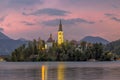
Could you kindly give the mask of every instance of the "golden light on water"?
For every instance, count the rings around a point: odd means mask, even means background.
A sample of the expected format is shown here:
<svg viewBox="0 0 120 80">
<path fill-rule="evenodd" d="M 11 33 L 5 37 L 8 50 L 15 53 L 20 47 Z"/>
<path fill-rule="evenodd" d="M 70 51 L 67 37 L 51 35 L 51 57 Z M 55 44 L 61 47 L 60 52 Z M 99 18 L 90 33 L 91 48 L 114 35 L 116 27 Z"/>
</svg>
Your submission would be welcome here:
<svg viewBox="0 0 120 80">
<path fill-rule="evenodd" d="M 59 64 L 57 70 L 57 80 L 64 80 L 64 79 L 65 75 L 64 77 L 65 73 L 64 75 L 65 68 L 64 64 Z M 42 65 L 41 70 L 42 73 L 41 74 L 42 80 L 47 80 L 48 74 L 48 67 L 46 65 Z M 52 74 L 51 72 L 50 74 Z M 54 73 L 53 72 L 53 74 L 54 74 Z"/>
<path fill-rule="evenodd" d="M 42 66 L 42 80 L 47 80 L 47 66 L 43 65 Z"/>
<path fill-rule="evenodd" d="M 64 74 L 65 66 L 63 64 L 59 64 L 58 67 L 58 80 L 64 80 Z"/>
</svg>

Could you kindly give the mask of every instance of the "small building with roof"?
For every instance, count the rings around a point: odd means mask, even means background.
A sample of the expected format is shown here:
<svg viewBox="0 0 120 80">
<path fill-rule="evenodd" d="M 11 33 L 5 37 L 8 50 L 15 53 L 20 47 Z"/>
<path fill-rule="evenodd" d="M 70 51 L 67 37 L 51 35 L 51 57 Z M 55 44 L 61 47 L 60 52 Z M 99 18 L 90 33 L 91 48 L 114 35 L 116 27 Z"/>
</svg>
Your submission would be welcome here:
<svg viewBox="0 0 120 80">
<path fill-rule="evenodd" d="M 53 46 L 53 43 L 54 41 L 52 37 L 52 35 L 51 33 L 46 43 L 46 47 L 47 49 Z"/>
</svg>

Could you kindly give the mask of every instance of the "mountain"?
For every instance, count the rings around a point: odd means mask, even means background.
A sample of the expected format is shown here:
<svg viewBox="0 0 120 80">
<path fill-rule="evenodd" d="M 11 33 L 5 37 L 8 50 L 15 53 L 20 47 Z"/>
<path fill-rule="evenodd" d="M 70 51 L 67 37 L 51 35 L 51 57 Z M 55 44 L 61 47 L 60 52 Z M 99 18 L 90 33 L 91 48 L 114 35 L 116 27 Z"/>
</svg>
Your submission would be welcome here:
<svg viewBox="0 0 120 80">
<path fill-rule="evenodd" d="M 86 36 L 88 37 L 85 37 L 79 41 L 85 41 L 91 43 L 97 43 L 108 44 L 110 42 L 105 39 L 100 37 Z"/>
<path fill-rule="evenodd" d="M 28 41 L 16 40 L 12 39 L 7 36 L 1 32 L 0 33 L 0 55 L 9 55 L 12 51 L 20 46 L 20 45 L 28 43 L 26 42 Z"/>
<path fill-rule="evenodd" d="M 116 53 L 120 55 L 120 40 L 115 40 L 117 41 L 110 42 L 110 43 L 106 45 L 105 50 L 110 51 L 114 53 Z"/>
<path fill-rule="evenodd" d="M 23 38 L 19 38 L 18 40 L 23 41 L 29 41 Z"/>
<path fill-rule="evenodd" d="M 3 39 L 10 39 L 10 38 L 1 32 L 0 33 L 0 40 Z"/>
</svg>

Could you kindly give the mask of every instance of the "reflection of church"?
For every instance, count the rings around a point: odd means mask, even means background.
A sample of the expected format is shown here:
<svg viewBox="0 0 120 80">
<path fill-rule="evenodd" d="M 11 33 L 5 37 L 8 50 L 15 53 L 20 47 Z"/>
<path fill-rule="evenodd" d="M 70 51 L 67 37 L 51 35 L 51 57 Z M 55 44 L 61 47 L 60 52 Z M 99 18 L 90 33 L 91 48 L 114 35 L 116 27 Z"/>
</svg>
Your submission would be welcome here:
<svg viewBox="0 0 120 80">
<path fill-rule="evenodd" d="M 48 80 L 49 76 L 49 74 L 52 74 L 50 72 L 52 71 L 49 71 L 53 69 L 48 69 L 50 68 L 46 65 L 42 65 L 41 68 L 41 77 L 42 79 L 40 80 Z M 57 67 L 57 76 L 56 74 L 57 80 L 64 80 L 65 76 L 65 72 L 64 74 L 65 70 L 65 68 L 64 64 L 59 64 Z M 56 75 L 52 76 L 55 77 L 55 76 Z M 54 71 L 54 73 L 55 73 L 55 72 Z"/>
<path fill-rule="evenodd" d="M 63 32 L 61 20 L 60 20 L 58 32 L 58 36 L 57 34 L 58 38 L 57 41 L 58 45 L 61 45 L 64 41 L 64 33 Z M 46 44 L 46 48 L 48 48 L 52 47 L 54 42 L 55 42 L 52 36 L 52 35 L 51 33 L 48 39 Z"/>
</svg>

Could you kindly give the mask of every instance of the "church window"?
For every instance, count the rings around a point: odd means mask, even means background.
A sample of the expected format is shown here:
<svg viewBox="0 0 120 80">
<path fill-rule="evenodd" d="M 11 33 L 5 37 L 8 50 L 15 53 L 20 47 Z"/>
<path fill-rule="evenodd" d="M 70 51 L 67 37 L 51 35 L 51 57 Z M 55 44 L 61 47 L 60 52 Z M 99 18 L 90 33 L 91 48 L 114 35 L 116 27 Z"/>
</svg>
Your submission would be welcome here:
<svg viewBox="0 0 120 80">
<path fill-rule="evenodd" d="M 61 39 L 61 37 L 58 38 Z"/>
<path fill-rule="evenodd" d="M 61 35 L 61 33 L 58 34 Z"/>
</svg>

